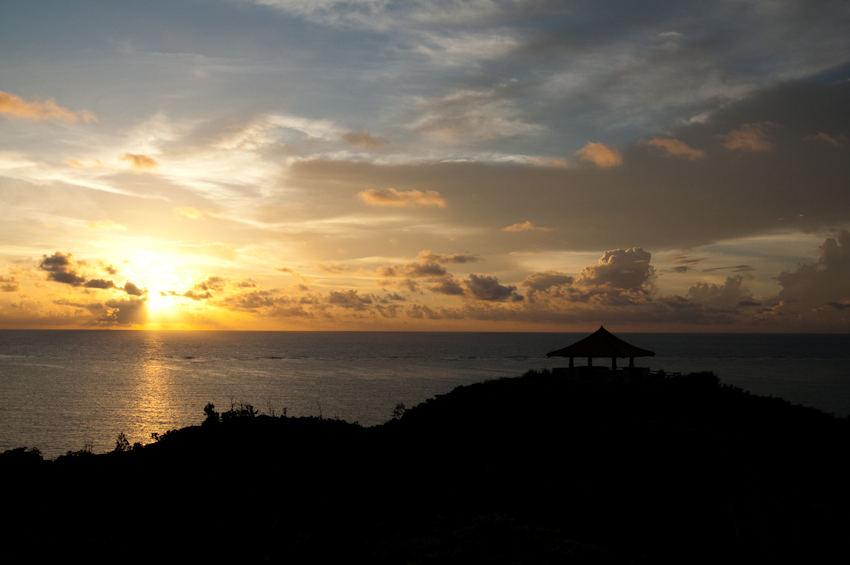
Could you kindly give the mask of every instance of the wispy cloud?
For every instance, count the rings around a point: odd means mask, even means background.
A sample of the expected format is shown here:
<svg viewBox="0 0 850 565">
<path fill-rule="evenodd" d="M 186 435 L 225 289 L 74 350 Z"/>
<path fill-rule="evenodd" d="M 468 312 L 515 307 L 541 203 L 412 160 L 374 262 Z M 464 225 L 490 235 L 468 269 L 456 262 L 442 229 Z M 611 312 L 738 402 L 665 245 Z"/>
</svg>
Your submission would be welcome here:
<svg viewBox="0 0 850 565">
<path fill-rule="evenodd" d="M 545 227 L 537 226 L 530 221 L 527 221 L 523 223 L 519 223 L 508 226 L 501 229 L 501 231 L 510 232 L 521 232 L 534 231 L 545 232 L 552 231 L 552 229 Z"/>
<path fill-rule="evenodd" d="M 81 120 L 85 122 L 96 121 L 96 116 L 86 111 L 76 113 L 66 108 L 58 106 L 54 100 L 50 98 L 44 100 L 34 99 L 27 101 L 15 95 L 0 91 L 0 114 L 22 119 L 41 120 L 57 120 L 67 122 L 75 122 Z"/>
<path fill-rule="evenodd" d="M 681 157 L 693 161 L 701 159 L 705 157 L 705 151 L 700 149 L 696 149 L 677 139 L 661 138 L 654 138 L 641 141 L 642 144 L 657 148 L 661 150 L 666 157 Z"/>
<path fill-rule="evenodd" d="M 372 206 L 395 207 L 409 207 L 430 206 L 445 207 L 446 203 L 443 197 L 436 191 L 429 190 L 425 191 L 416 190 L 402 191 L 398 191 L 393 188 L 388 188 L 385 190 L 371 189 L 359 192 L 358 197 L 366 203 Z"/>
</svg>

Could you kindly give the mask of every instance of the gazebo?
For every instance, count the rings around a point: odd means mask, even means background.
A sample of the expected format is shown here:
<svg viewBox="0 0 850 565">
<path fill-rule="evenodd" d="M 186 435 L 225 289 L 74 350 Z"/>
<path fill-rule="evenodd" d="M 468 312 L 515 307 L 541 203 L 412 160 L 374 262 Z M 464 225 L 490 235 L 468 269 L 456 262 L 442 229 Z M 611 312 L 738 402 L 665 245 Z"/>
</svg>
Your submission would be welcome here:
<svg viewBox="0 0 850 565">
<path fill-rule="evenodd" d="M 636 347 L 618 338 L 600 326 L 601 328 L 589 336 L 565 348 L 547 353 L 547 357 L 569 357 L 569 368 L 574 368 L 574 357 L 588 357 L 588 366 L 592 367 L 592 361 L 594 357 L 611 358 L 612 370 L 617 370 L 616 362 L 617 358 L 629 358 L 629 368 L 634 370 L 634 357 L 655 356 L 654 352 Z"/>
</svg>

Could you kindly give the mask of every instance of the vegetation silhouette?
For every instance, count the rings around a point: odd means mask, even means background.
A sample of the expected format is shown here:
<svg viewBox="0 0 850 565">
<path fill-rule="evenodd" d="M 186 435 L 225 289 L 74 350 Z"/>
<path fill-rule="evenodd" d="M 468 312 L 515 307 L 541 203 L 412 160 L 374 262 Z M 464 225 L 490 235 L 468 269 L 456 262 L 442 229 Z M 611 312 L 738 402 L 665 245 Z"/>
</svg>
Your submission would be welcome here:
<svg viewBox="0 0 850 565">
<path fill-rule="evenodd" d="M 61 558 L 82 541 L 105 558 L 137 562 L 159 559 L 165 546 L 174 559 L 218 558 L 286 562 L 346 560 L 376 563 L 713 563 L 728 559 L 782 562 L 820 561 L 847 554 L 850 492 L 844 453 L 850 437 L 850 421 L 774 398 L 759 397 L 720 382 L 713 373 L 627 379 L 562 376 L 532 371 L 522 376 L 464 386 L 408 409 L 398 403 L 389 422 L 370 428 L 334 419 L 262 415 L 244 401 L 219 414 L 211 402 L 203 408 L 204 424 L 157 434 L 153 443 L 131 447 L 122 433 L 111 453 L 71 452 L 50 462 L 37 449 L 20 448 L 0 454 L 0 478 L 11 487 L 0 529 L 6 556 Z M 149 533 L 151 542 L 128 543 L 127 532 Z"/>
</svg>

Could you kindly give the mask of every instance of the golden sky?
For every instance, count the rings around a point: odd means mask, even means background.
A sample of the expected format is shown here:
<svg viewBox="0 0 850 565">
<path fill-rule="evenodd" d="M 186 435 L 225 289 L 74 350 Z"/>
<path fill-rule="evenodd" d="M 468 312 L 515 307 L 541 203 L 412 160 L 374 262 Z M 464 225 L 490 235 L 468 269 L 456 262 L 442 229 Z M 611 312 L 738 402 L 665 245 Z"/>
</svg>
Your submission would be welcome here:
<svg viewBox="0 0 850 565">
<path fill-rule="evenodd" d="M 0 22 L 0 328 L 157 328 L 161 329 L 587 331 L 604 324 L 616 331 L 850 332 L 850 5 L 843 1 L 606 3 L 497 1 L 281 0 L 153 0 L 145 3 L 7 1 Z"/>
</svg>

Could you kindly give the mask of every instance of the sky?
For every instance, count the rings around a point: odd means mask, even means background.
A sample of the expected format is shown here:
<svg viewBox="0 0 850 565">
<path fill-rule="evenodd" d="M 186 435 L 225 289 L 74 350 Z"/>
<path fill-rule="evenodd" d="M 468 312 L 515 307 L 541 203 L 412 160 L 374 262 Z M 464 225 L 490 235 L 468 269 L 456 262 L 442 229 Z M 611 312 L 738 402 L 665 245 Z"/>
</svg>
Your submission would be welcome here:
<svg viewBox="0 0 850 565">
<path fill-rule="evenodd" d="M 4 0 L 0 29 L 0 328 L 443 331 L 593 331 L 603 324 L 613 331 L 686 332 L 850 332 L 850 3 L 844 1 L 722 0 L 708 2 L 520 0 L 148 0 L 144 2 Z"/>
</svg>

